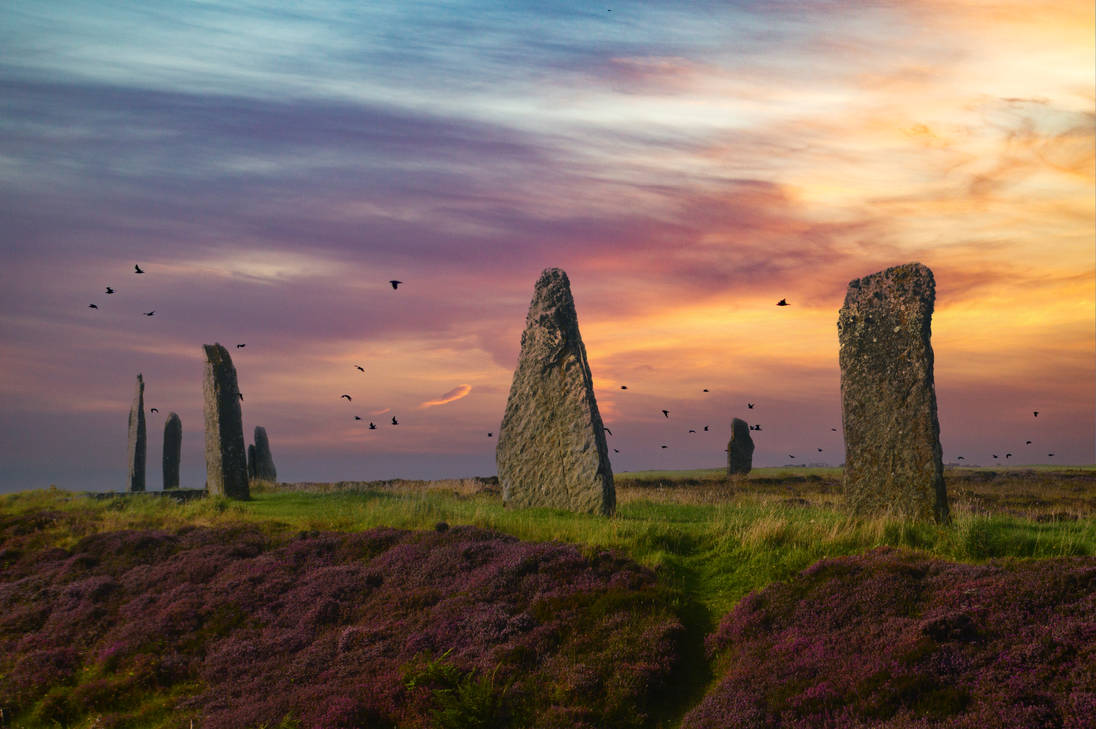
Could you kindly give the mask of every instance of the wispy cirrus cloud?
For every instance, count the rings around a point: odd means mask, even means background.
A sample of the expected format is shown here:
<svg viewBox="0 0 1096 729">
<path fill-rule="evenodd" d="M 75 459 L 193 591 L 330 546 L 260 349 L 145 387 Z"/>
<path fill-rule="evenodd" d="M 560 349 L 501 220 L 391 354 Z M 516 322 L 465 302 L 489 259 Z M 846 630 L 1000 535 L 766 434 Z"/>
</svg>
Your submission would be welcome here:
<svg viewBox="0 0 1096 729">
<path fill-rule="evenodd" d="M 436 399 L 423 402 L 419 405 L 420 409 L 425 409 L 442 405 L 464 398 L 471 392 L 472 388 L 470 384 L 461 384 L 445 393 Z"/>
</svg>

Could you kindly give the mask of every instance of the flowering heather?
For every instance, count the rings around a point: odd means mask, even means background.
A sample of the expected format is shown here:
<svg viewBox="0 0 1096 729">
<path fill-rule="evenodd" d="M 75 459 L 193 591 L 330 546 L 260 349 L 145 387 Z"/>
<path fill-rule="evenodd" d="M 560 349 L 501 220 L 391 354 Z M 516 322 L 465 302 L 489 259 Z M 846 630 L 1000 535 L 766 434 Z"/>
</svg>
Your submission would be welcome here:
<svg viewBox="0 0 1096 729">
<path fill-rule="evenodd" d="M 723 678 L 681 725 L 686 729 L 730 728 L 815 729 L 856 727 L 977 729 L 1090 728 L 1096 725 L 1096 559 L 1073 558 L 976 566 L 948 563 L 881 548 L 865 555 L 820 561 L 788 582 L 774 584 L 743 599 L 707 641 L 710 654 Z"/>
<path fill-rule="evenodd" d="M 608 552 L 586 556 L 573 546 L 526 542 L 469 527 L 423 532 L 380 529 L 348 534 L 312 532 L 274 538 L 254 528 L 183 527 L 175 531 L 129 530 L 88 535 L 69 549 L 32 547 L 27 539 L 50 515 L 0 516 L 0 708 L 27 726 L 185 726 L 184 716 L 203 729 L 409 727 L 641 727 L 653 724 L 650 713 L 666 699 L 684 631 L 652 572 Z"/>
</svg>

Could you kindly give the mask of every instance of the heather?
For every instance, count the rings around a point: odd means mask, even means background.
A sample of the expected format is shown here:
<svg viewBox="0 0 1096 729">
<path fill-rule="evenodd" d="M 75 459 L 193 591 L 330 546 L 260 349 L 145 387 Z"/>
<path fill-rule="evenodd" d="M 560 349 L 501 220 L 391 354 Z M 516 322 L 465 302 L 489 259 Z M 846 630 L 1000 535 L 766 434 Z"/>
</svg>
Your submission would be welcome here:
<svg viewBox="0 0 1096 729">
<path fill-rule="evenodd" d="M 818 729 L 851 727 L 961 729 L 1056 727 L 1063 729 L 1090 727 L 1096 714 L 1096 560 L 1081 558 L 975 565 L 953 564 L 883 548 L 860 556 L 820 561 L 791 580 L 770 586 L 743 599 L 707 640 L 709 654 L 719 668 L 719 682 L 684 720 L 682 729 Z"/>
<path fill-rule="evenodd" d="M 640 727 L 654 725 L 659 705 L 675 705 L 668 695 L 682 651 L 683 627 L 652 572 L 607 551 L 585 556 L 573 546 L 527 542 L 470 527 L 415 532 L 383 528 L 350 534 L 307 532 L 275 539 L 254 527 L 185 527 L 175 530 L 124 530 L 91 534 L 68 548 L 27 549 L 28 537 L 59 515 L 42 512 L 2 520 L 4 577 L 0 590 L 0 701 L 7 717 L 18 716 L 18 726 L 180 727 L 190 717 L 206 729 L 238 729 L 275 726 L 325 729 L 364 727 Z"/>
</svg>

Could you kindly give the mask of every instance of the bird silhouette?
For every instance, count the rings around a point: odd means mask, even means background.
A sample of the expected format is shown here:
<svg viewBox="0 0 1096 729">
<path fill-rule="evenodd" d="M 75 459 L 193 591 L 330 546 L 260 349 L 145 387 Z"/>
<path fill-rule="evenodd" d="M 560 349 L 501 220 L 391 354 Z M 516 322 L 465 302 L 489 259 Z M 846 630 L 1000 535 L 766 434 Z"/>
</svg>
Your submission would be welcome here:
<svg viewBox="0 0 1096 729">
<path fill-rule="evenodd" d="M 242 393 L 238 392 L 236 393 L 242 403 L 243 399 L 244 401 L 244 397 Z"/>
<path fill-rule="evenodd" d="M 135 264 L 134 269 L 135 267 L 135 273 L 138 274 L 143 274 L 144 272 L 140 267 L 139 265 Z"/>
<path fill-rule="evenodd" d="M 340 396 L 340 399 L 344 398 L 347 399 L 348 403 L 352 401 L 352 397 L 348 394 L 344 394 Z"/>
<path fill-rule="evenodd" d="M 619 453 L 619 450 L 615 448 L 613 450 L 614 453 Z"/>
<path fill-rule="evenodd" d="M 370 430 L 374 430 L 377 428 L 376 427 L 375 423 L 371 422 L 369 424 L 369 428 Z"/>
<path fill-rule="evenodd" d="M 612 436 L 613 434 L 609 427 L 603 426 L 604 431 L 609 435 Z"/>
<path fill-rule="evenodd" d="M 747 402 L 747 408 L 750 409 L 754 409 L 755 405 L 755 403 Z"/>
<path fill-rule="evenodd" d="M 965 457 L 961 456 L 959 456 L 958 455 L 957 460 L 965 460 Z"/>
<path fill-rule="evenodd" d="M 359 365 L 354 366 L 360 371 L 364 373 L 365 372 L 364 368 Z"/>
<path fill-rule="evenodd" d="M 153 407 L 154 408 L 150 408 L 150 412 L 154 413 L 158 413 L 159 412 L 157 408 Z"/>
<path fill-rule="evenodd" d="M 668 448 L 668 446 L 664 444 L 660 446 L 663 450 L 664 449 Z"/>
<path fill-rule="evenodd" d="M 661 411 L 664 415 L 667 419 L 669 415 L 668 410 L 663 409 Z"/>
<path fill-rule="evenodd" d="M 390 280 L 389 282 L 394 290 L 396 290 L 397 289 L 399 285 L 403 283 L 402 281 L 394 280 Z"/>
<path fill-rule="evenodd" d="M 145 316 L 150 317 L 154 315 L 155 314 L 155 310 L 152 311 L 143 313 Z"/>
<path fill-rule="evenodd" d="M 690 429 L 688 432 L 688 433 L 695 434 L 696 432 L 696 430 L 694 429 Z"/>
<path fill-rule="evenodd" d="M 838 430 L 835 428 L 831 428 L 831 431 L 835 432 Z"/>
<path fill-rule="evenodd" d="M 629 388 L 625 385 L 621 385 L 620 388 L 622 390 L 626 390 Z"/>
<path fill-rule="evenodd" d="M 93 304 L 89 304 L 89 307 L 87 308 L 98 309 L 99 307 L 97 305 Z"/>
<path fill-rule="evenodd" d="M 704 387 L 703 392 L 708 393 L 709 391 L 709 389 Z"/>
<path fill-rule="evenodd" d="M 1013 454 L 1011 453 L 1006 453 L 1005 457 L 1007 458 L 1005 459 L 1011 458 Z"/>
<path fill-rule="evenodd" d="M 115 291 L 112 287 L 108 286 L 107 285 L 105 293 L 108 295 L 115 293 Z"/>
<path fill-rule="evenodd" d="M 749 426 L 749 429 L 752 430 L 757 431 L 761 431 L 762 429 L 760 424 L 757 424 L 753 426 Z"/>
<path fill-rule="evenodd" d="M 363 419 L 359 416 L 354 416 L 354 420 L 357 421 L 359 421 Z"/>
<path fill-rule="evenodd" d="M 817 448 L 817 450 L 819 453 L 823 452 L 823 449 L 821 448 Z"/>
<path fill-rule="evenodd" d="M 1056 454 L 1052 453 L 1047 453 L 1048 457 L 1052 457 Z"/>
<path fill-rule="evenodd" d="M 789 454 L 788 458 L 793 459 L 796 457 L 793 455 Z"/>
<path fill-rule="evenodd" d="M 1032 441 L 1028 440 L 1025 443 L 1025 445 L 1031 445 L 1032 443 Z"/>
<path fill-rule="evenodd" d="M 244 343 L 238 343 L 240 344 L 236 344 L 236 348 L 239 349 L 246 347 L 246 344 Z"/>
<path fill-rule="evenodd" d="M 493 437 L 493 432 L 489 432 L 487 435 L 488 438 Z"/>
<path fill-rule="evenodd" d="M 783 298 L 775 305 L 780 306 L 787 306 L 789 305 L 785 298 Z"/>
<path fill-rule="evenodd" d="M 704 431 L 707 432 L 709 431 L 709 426 L 707 425 L 706 424 L 703 428 Z"/>
<path fill-rule="evenodd" d="M 996 454 L 992 454 L 992 458 L 995 459 L 999 458 L 998 457 L 998 455 Z"/>
<path fill-rule="evenodd" d="M 1039 411 L 1033 411 L 1033 417 L 1037 417 L 1039 413 Z"/>
<path fill-rule="evenodd" d="M 399 424 L 397 419 L 394 415 L 391 420 L 391 424 L 393 425 L 397 425 Z"/>
</svg>

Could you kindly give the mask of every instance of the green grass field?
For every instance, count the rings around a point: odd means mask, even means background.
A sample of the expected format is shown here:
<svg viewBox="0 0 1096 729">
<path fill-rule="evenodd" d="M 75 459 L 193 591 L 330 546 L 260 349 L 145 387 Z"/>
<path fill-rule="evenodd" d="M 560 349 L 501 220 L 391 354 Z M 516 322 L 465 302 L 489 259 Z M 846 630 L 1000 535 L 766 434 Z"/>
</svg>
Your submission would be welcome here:
<svg viewBox="0 0 1096 729">
<path fill-rule="evenodd" d="M 396 483 L 379 488 L 352 486 L 323 493 L 258 487 L 248 503 L 206 498 L 184 504 L 151 495 L 99 500 L 58 490 L 19 493 L 0 498 L 0 512 L 57 509 L 79 517 L 63 529 L 42 531 L 42 537 L 66 548 L 88 533 L 123 528 L 175 528 L 183 524 L 256 524 L 272 532 L 315 530 L 351 531 L 380 526 L 427 530 L 439 522 L 493 529 L 525 540 L 569 542 L 591 550 L 614 549 L 653 569 L 712 623 L 751 590 L 791 576 L 821 558 L 857 554 L 882 545 L 912 549 L 949 560 L 974 562 L 997 558 L 1023 559 L 1096 554 L 1096 467 L 1067 469 L 949 469 L 947 479 L 954 521 L 947 525 L 912 523 L 890 518 L 853 519 L 841 510 L 840 469 L 757 469 L 746 479 L 728 481 L 721 469 L 626 473 L 617 475 L 618 512 L 610 519 L 546 509 L 513 510 L 503 507 L 498 491 L 458 481 Z"/>
</svg>

